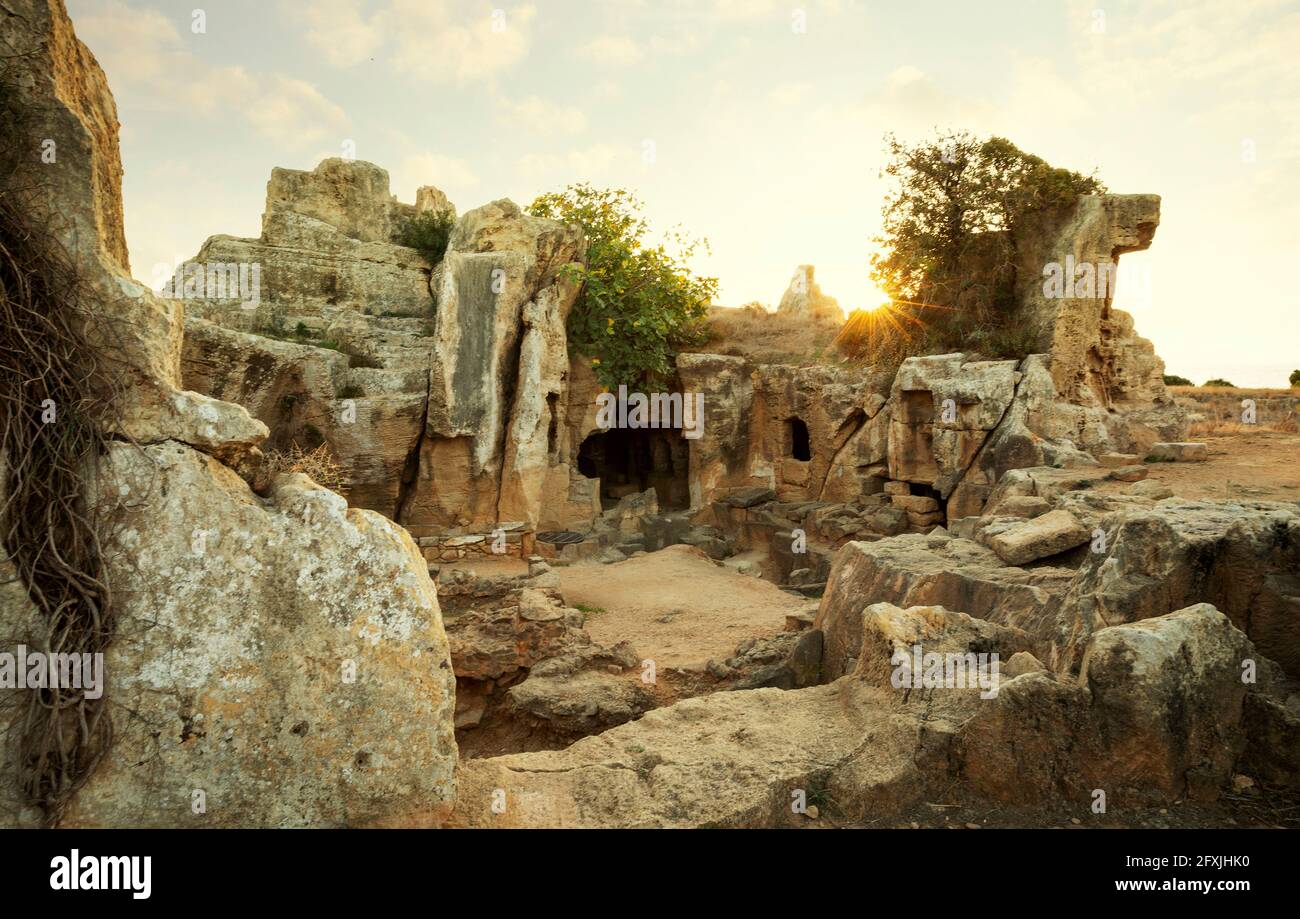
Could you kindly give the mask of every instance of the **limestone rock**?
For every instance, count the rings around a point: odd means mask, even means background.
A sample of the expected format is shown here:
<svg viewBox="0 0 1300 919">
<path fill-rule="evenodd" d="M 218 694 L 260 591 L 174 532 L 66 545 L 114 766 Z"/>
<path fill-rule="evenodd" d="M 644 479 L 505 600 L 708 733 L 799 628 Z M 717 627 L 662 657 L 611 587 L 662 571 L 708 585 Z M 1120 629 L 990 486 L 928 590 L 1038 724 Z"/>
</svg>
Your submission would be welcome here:
<svg viewBox="0 0 1300 919">
<path fill-rule="evenodd" d="M 422 559 L 407 535 L 375 514 L 347 510 L 342 499 L 299 476 L 277 480 L 265 498 L 254 495 L 235 471 L 254 461 L 267 428 L 236 405 L 181 389 L 181 304 L 153 294 L 129 276 L 123 231 L 116 111 L 102 71 L 73 31 L 61 2 L 12 0 L 0 12 L 0 45 L 13 60 L 16 100 L 32 117 L 33 137 L 12 139 L 37 150 L 40 138 L 58 137 L 58 163 L 38 164 L 40 183 L 10 176 L 34 216 L 47 217 L 81 275 L 96 324 L 90 334 L 126 387 L 119 432 L 137 443 L 115 442 L 87 486 L 87 500 L 111 521 L 104 559 L 115 596 L 116 632 L 106 652 L 109 706 L 115 725 L 115 743 L 66 811 L 65 826 L 339 826 L 383 823 L 417 814 L 431 820 L 450 800 L 457 751 L 452 733 L 452 676 L 437 600 Z M 18 634 L 31 606 L 5 592 L 0 632 Z M 12 770 L 5 761 L 3 803 L 11 803 Z M 194 791 L 205 792 L 207 813 L 193 813 Z M 5 811 L 5 825 L 27 818 Z"/>
<path fill-rule="evenodd" d="M 991 550 L 967 540 L 954 538 L 932 545 L 929 536 L 908 534 L 874 542 L 849 542 L 836 554 L 814 626 L 824 631 L 823 679 L 832 680 L 852 670 L 862 643 L 862 608 L 867 600 L 891 603 L 899 607 L 938 606 L 965 612 L 974 617 L 1034 633 L 1047 615 L 1052 598 L 1066 591 L 1074 572 L 1045 566 L 1031 571 L 1005 566 Z"/>
<path fill-rule="evenodd" d="M 1212 603 L 1252 640 L 1262 653 L 1282 665 L 1292 677 L 1300 674 L 1300 512 L 1291 504 L 1264 502 L 1166 501 L 1120 518 L 1109 535 L 1106 552 L 1090 553 L 1060 604 L 1053 665 L 1058 670 L 1077 663 L 1089 635 L 1103 628 L 1163 615 L 1196 602 Z"/>
<path fill-rule="evenodd" d="M 1073 515 L 1066 511 L 1056 510 L 1016 525 L 991 538 L 989 545 L 1006 564 L 1020 565 L 1063 552 L 1089 541 L 1090 533 Z"/>
<path fill-rule="evenodd" d="M 1035 804 L 1055 798 L 1087 804 L 1097 788 L 1106 792 L 1108 804 L 1169 799 L 1182 796 L 1211 797 L 1231 778 L 1233 763 L 1246 741 L 1241 709 L 1248 690 L 1241 680 L 1242 661 L 1254 654 L 1250 641 L 1210 605 L 1200 604 L 1161 617 L 1101 630 L 1093 636 L 1084 655 L 1085 665 L 1078 679 L 1054 680 L 1049 674 L 1034 671 L 1003 682 L 999 694 L 959 728 L 953 741 L 953 756 L 962 780 L 978 795 Z"/>
<path fill-rule="evenodd" d="M 1032 644 L 1031 637 L 1018 628 L 999 625 L 938 606 L 924 606 L 902 609 L 890 603 L 875 603 L 863 610 L 862 639 L 854 676 L 882 688 L 891 688 L 897 660 L 912 661 L 916 650 L 921 654 L 996 654 L 1006 659 L 1025 650 Z M 995 667 L 991 674 L 993 686 L 997 686 L 997 671 Z"/>
<path fill-rule="evenodd" d="M 1174 493 L 1170 488 L 1162 483 L 1152 480 L 1137 481 L 1128 489 L 1128 493 L 1140 497 L 1154 501 L 1158 501 L 1173 497 Z"/>
<path fill-rule="evenodd" d="M 1051 510 L 1051 505 L 1046 499 L 1034 496 L 1009 495 L 1001 499 L 996 506 L 988 508 L 985 513 L 989 516 L 1005 516 L 1020 517 L 1031 519 L 1041 516 Z"/>
<path fill-rule="evenodd" d="M 814 278 L 815 270 L 813 265 L 801 265 L 797 269 L 779 303 L 777 312 L 781 314 L 842 322 L 844 318 L 844 314 L 836 299 L 824 294 Z"/>
<path fill-rule="evenodd" d="M 1148 450 L 1147 461 L 1152 462 L 1205 462 L 1208 458 L 1208 446 L 1204 443 L 1192 443 L 1188 442 L 1170 443 L 1154 443 Z"/>
<path fill-rule="evenodd" d="M 280 478 L 264 503 L 219 462 L 178 444 L 140 449 L 115 446 L 98 492 L 118 507 L 110 574 L 123 601 L 105 665 L 112 678 L 116 737 L 111 753 L 76 798 L 65 823 L 76 826 L 342 826 L 384 822 L 399 815 L 433 812 L 451 802 L 457 750 L 451 728 L 454 682 L 435 591 L 414 543 L 400 528 L 367 511 L 348 510 L 342 498 L 298 476 Z M 207 812 L 192 813 L 192 790 L 204 789 Z"/>
<path fill-rule="evenodd" d="M 585 258 L 585 242 L 578 228 L 524 214 L 515 203 L 503 199 L 465 213 L 452 234 L 442 268 L 432 346 L 434 357 L 424 438 L 420 446 L 419 469 L 403 514 L 413 523 L 446 524 L 465 518 L 471 521 L 520 520 L 535 528 L 552 493 L 546 486 L 558 476 L 568 493 L 569 472 L 566 416 L 570 366 L 564 325 L 579 288 L 560 269 Z"/>
<path fill-rule="evenodd" d="M 1015 361 L 968 362 L 962 353 L 909 358 L 899 367 L 890 396 L 889 461 L 890 478 L 932 486 L 946 498 L 960 482 L 989 435 L 999 425 L 1014 396 L 1018 379 Z"/>
<path fill-rule="evenodd" d="M 1047 214 L 1023 226 L 1016 241 L 1019 255 L 1018 277 L 1022 279 L 1017 298 L 1030 333 L 1037 336 L 1039 350 L 1049 355 L 1051 379 L 1063 402 L 1084 408 L 1106 430 L 1105 442 L 1095 445 L 1123 452 L 1140 452 L 1152 443 L 1186 431 L 1186 417 L 1163 386 L 1164 364 L 1155 354 L 1150 342 L 1135 335 L 1132 317 L 1112 307 L 1115 268 L 1120 254 L 1149 248 L 1160 220 L 1160 197 L 1153 195 L 1105 195 L 1082 196 L 1074 207 L 1062 214 Z M 1080 282 L 1092 277 L 1094 284 L 1075 284 L 1056 289 L 1046 282 L 1054 268 L 1062 276 L 1070 268 Z M 1087 450 L 1094 444 L 1075 441 Z"/>
</svg>

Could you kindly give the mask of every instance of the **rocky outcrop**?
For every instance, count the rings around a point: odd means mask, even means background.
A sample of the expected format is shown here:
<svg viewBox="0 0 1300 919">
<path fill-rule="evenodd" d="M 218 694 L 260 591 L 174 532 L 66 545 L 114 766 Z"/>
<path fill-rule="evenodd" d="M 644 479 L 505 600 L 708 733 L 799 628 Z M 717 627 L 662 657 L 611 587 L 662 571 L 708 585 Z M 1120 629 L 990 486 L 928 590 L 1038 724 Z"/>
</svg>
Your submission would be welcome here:
<svg viewBox="0 0 1300 919">
<path fill-rule="evenodd" d="M 1120 516 L 1109 530 L 1105 551 L 1089 553 L 1076 579 L 1060 600 L 1052 663 L 1059 668 L 1079 666 L 1088 637 L 1101 628 L 1157 617 L 1196 602 L 1212 603 L 1252 640 L 1262 654 L 1278 662 L 1295 678 L 1300 672 L 1300 514 L 1293 505 L 1267 502 L 1195 502 L 1166 500 L 1147 509 Z"/>
<path fill-rule="evenodd" d="M 125 385 L 120 432 L 136 443 L 116 443 L 86 486 L 92 505 L 105 519 L 107 576 L 114 587 L 116 635 L 106 654 L 107 689 L 117 737 L 107 756 L 73 800 L 64 823 L 85 826 L 373 825 L 411 814 L 434 815 L 452 799 L 456 749 L 451 730 L 453 677 L 433 585 L 408 536 L 375 513 L 347 510 L 342 499 L 301 478 L 278 479 L 262 498 L 241 479 L 255 467 L 267 429 L 239 406 L 180 389 L 180 303 L 157 297 L 129 277 L 122 233 L 116 115 L 103 73 L 79 40 L 58 0 L 16 0 L 0 10 L 0 43 L 18 64 L 20 101 L 34 117 L 33 150 L 42 137 L 59 137 L 58 164 L 39 164 L 43 179 L 30 194 L 33 214 L 46 214 L 85 282 L 98 326 L 94 331 Z M 7 592 L 0 614 L 0 634 L 27 635 L 34 611 Z M 12 806 L 12 763 L 5 763 L 2 823 L 28 823 L 35 815 Z"/>
<path fill-rule="evenodd" d="M 390 193 L 388 174 L 383 168 L 363 161 L 328 158 L 309 171 L 275 168 L 268 183 L 261 237 L 254 240 L 221 235 L 208 239 L 193 259 L 178 268 L 170 289 L 196 315 L 238 324 L 241 311 L 246 325 L 294 325 L 312 317 L 328 318 L 338 308 L 374 315 L 395 314 L 427 317 L 431 305 L 429 289 L 431 265 L 419 253 L 394 241 L 401 219 L 416 212 L 413 206 L 399 204 Z M 215 290 L 206 282 L 211 268 L 226 265 L 249 266 L 249 276 L 261 281 L 251 308 L 247 298 L 229 287 Z M 250 266 L 259 266 L 254 276 Z"/>
<path fill-rule="evenodd" d="M 569 364 L 564 325 L 579 288 L 561 269 L 586 256 L 581 231 L 550 220 L 524 215 L 516 205 L 504 199 L 464 214 L 454 231 L 442 266 L 434 334 L 428 408 L 416 475 L 401 511 L 404 521 L 448 525 L 518 519 L 534 526 L 542 515 L 549 480 L 569 478 L 566 414 Z"/>
<path fill-rule="evenodd" d="M 1120 450 L 1139 450 L 1155 441 L 1180 439 L 1165 432 L 1185 430 L 1185 417 L 1163 384 L 1164 366 L 1150 342 L 1135 335 L 1132 316 L 1112 307 L 1116 266 L 1121 254 L 1149 248 L 1160 220 L 1160 198 L 1155 195 L 1105 195 L 1083 196 L 1065 213 L 1050 213 L 1023 229 L 1017 238 L 1019 290 L 1018 297 L 1029 332 L 1036 337 L 1039 350 L 1049 356 L 1053 386 L 1065 403 L 1088 408 L 1108 432 L 1109 438 Z"/>
<path fill-rule="evenodd" d="M 904 535 L 872 542 L 849 542 L 836 554 L 814 625 L 824 632 L 823 678 L 830 681 L 852 671 L 862 646 L 862 608 L 869 602 L 887 602 L 901 607 L 940 606 L 995 623 L 1020 628 L 1035 634 L 1054 597 L 1065 591 L 1074 575 L 1073 570 L 1047 567 L 1028 570 L 1006 566 L 991 550 L 970 541 L 942 535 Z"/>
<path fill-rule="evenodd" d="M 411 537 L 378 515 L 348 508 L 344 499 L 301 476 L 279 477 L 265 502 L 215 459 L 175 444 L 144 448 L 116 447 L 98 487 L 102 504 L 116 504 L 110 575 L 125 602 L 106 662 L 115 712 L 115 742 L 110 756 L 77 797 L 66 821 L 80 826 L 340 826 L 378 822 L 406 811 L 426 812 L 451 799 L 457 750 L 451 729 L 454 682 L 434 589 Z M 205 810 L 194 811 L 195 792 L 202 794 Z"/>
<path fill-rule="evenodd" d="M 1212 606 L 1200 604 L 1160 617 L 1099 630 L 1088 643 L 1080 676 L 1058 680 L 1038 671 L 1002 682 L 998 696 L 955 732 L 953 747 L 959 774 L 974 795 L 1036 804 L 1055 799 L 1085 806 L 1102 799 L 1104 804 L 1182 798 L 1213 799 L 1228 780 L 1246 739 L 1242 713 L 1248 688 L 1241 678 L 1243 662 L 1256 656 L 1249 640 Z"/>
<path fill-rule="evenodd" d="M 813 265 L 800 265 L 796 270 L 787 289 L 779 302 L 777 310 L 779 314 L 808 319 L 812 321 L 826 321 L 843 322 L 844 314 L 837 300 L 825 294 L 815 280 L 815 270 Z"/>
<path fill-rule="evenodd" d="M 961 354 L 908 358 L 900 367 L 891 389 L 888 461 L 891 479 L 929 485 L 946 499 L 978 454 L 990 433 L 1000 425 L 1016 392 L 1019 375 L 1014 361 L 970 362 Z"/>
<path fill-rule="evenodd" d="M 679 702 L 559 751 L 519 754 L 472 761 L 460 773 L 460 795 L 449 825 L 481 827 L 720 827 L 789 826 L 808 820 L 808 803 L 839 825 L 897 818 L 931 793 L 1000 804 L 1050 803 L 1083 809 L 1094 804 L 1098 788 L 1112 805 L 1213 797 L 1226 782 L 1245 739 L 1240 661 L 1254 652 L 1248 640 L 1211 606 L 1193 607 L 1148 623 L 1106 629 L 1093 637 L 1084 675 L 1060 680 L 1036 668 L 1000 682 L 994 695 L 972 686 L 938 685 L 920 689 L 894 685 L 890 660 L 900 647 L 928 641 L 939 654 L 1010 654 L 1020 641 L 1019 632 L 937 608 L 908 609 L 879 605 L 870 609 L 866 651 L 854 670 L 831 684 L 790 691 L 767 689 L 721 693 Z"/>
</svg>

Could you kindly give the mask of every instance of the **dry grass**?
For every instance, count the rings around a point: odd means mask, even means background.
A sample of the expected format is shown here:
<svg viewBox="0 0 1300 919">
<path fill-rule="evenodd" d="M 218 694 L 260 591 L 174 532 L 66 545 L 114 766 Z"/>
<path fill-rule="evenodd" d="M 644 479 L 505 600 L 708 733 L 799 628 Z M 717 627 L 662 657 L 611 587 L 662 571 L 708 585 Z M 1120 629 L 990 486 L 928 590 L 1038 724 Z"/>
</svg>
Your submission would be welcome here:
<svg viewBox="0 0 1300 919">
<path fill-rule="evenodd" d="M 703 352 L 743 357 L 756 363 L 790 364 L 841 363 L 842 359 L 831 345 L 841 326 L 838 322 L 801 317 L 797 318 L 768 311 L 756 303 L 739 308 L 711 307 L 708 319 L 710 337 L 708 343 L 698 349 Z"/>
<path fill-rule="evenodd" d="M 308 452 L 294 442 L 287 451 L 271 450 L 266 454 L 260 474 L 268 484 L 278 474 L 303 473 L 319 485 L 344 495 L 349 484 L 345 469 L 337 461 L 326 443 Z"/>
<path fill-rule="evenodd" d="M 1300 433 L 1300 390 L 1283 389 L 1173 386 L 1168 389 L 1183 406 L 1205 417 L 1192 423 L 1190 430 L 1191 435 L 1229 435 L 1268 431 L 1283 433 Z M 1242 422 L 1243 400 L 1254 400 L 1257 423 L 1247 424 Z"/>
</svg>

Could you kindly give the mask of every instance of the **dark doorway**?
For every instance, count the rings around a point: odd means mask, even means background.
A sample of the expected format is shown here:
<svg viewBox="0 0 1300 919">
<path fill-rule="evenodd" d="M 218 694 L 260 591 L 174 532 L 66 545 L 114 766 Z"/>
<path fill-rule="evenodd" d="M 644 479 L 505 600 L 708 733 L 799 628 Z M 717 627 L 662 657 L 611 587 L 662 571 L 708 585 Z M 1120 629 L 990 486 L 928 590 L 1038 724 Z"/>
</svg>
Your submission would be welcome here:
<svg viewBox="0 0 1300 919">
<path fill-rule="evenodd" d="M 786 420 L 786 438 L 789 455 L 796 460 L 809 461 L 811 457 L 809 430 L 805 422 L 797 417 L 792 417 Z"/>
<path fill-rule="evenodd" d="M 602 505 L 608 508 L 627 495 L 654 487 L 660 510 L 679 510 L 689 507 L 688 464 L 688 446 L 678 431 L 655 429 L 616 429 L 597 431 L 588 436 L 581 445 L 578 457 L 578 471 L 587 478 L 600 478 Z"/>
</svg>

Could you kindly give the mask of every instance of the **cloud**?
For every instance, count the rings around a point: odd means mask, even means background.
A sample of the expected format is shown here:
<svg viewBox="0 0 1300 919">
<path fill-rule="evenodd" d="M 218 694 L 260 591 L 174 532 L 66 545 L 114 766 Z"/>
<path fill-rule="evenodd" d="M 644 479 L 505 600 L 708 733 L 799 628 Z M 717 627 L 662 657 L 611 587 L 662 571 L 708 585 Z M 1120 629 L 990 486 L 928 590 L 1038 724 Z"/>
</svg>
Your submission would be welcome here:
<svg viewBox="0 0 1300 919">
<path fill-rule="evenodd" d="M 282 10 L 286 18 L 291 19 L 303 32 L 303 38 L 333 66 L 345 67 L 357 64 L 374 54 L 384 42 L 383 14 L 379 13 L 366 17 L 362 0 L 314 0 L 308 5 L 295 0 L 281 0 Z"/>
<path fill-rule="evenodd" d="M 518 167 L 520 174 L 544 187 L 587 181 L 597 184 L 612 184 L 625 177 L 630 170 L 644 168 L 641 147 L 627 147 L 601 142 L 589 146 L 573 149 L 563 153 L 541 154 L 525 154 L 518 159 Z"/>
<path fill-rule="evenodd" d="M 268 84 L 245 113 L 246 117 L 266 138 L 283 147 L 299 148 L 318 143 L 335 136 L 341 143 L 349 123 L 344 110 L 326 98 L 313 86 L 303 81 L 278 75 L 270 78 Z"/>
<path fill-rule="evenodd" d="M 579 47 L 578 54 L 582 57 L 595 63 L 608 66 L 626 66 L 638 63 L 644 58 L 644 52 L 637 42 L 626 36 L 608 34 L 599 36 Z"/>
<path fill-rule="evenodd" d="M 768 94 L 768 99 L 774 104 L 784 106 L 795 105 L 802 101 L 813 88 L 812 84 L 807 82 L 787 82 L 774 87 Z"/>
<path fill-rule="evenodd" d="M 501 96 L 496 99 L 499 118 L 515 127 L 521 127 L 539 134 L 576 134 L 586 130 L 587 122 L 585 114 L 576 107 L 549 102 L 533 94 L 515 103 Z"/>
<path fill-rule="evenodd" d="M 414 200 L 414 191 L 423 184 L 436 186 L 453 198 L 467 190 L 477 187 L 480 183 L 479 177 L 469 165 L 455 157 L 429 152 L 418 152 L 402 156 L 392 173 L 392 188 L 400 200 Z"/>
<path fill-rule="evenodd" d="M 531 24 L 536 14 L 535 6 L 527 5 L 509 10 L 464 5 L 446 0 L 395 0 L 382 16 L 385 27 L 397 43 L 392 55 L 393 66 L 398 73 L 430 83 L 463 85 L 489 79 L 512 68 L 527 56 L 531 38 Z"/>
<path fill-rule="evenodd" d="M 259 77 L 238 66 L 214 67 L 196 56 L 174 24 L 157 11 L 130 6 L 121 0 L 83 0 L 76 8 L 78 33 L 102 64 L 120 104 L 141 111 L 184 112 L 208 118 L 226 112 L 245 118 L 262 135 L 286 150 L 300 150 L 334 135 L 341 140 L 349 122 L 345 112 L 307 82 L 275 73 Z"/>
</svg>

